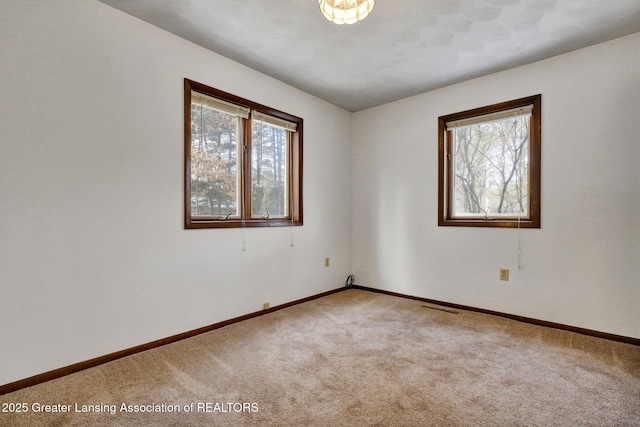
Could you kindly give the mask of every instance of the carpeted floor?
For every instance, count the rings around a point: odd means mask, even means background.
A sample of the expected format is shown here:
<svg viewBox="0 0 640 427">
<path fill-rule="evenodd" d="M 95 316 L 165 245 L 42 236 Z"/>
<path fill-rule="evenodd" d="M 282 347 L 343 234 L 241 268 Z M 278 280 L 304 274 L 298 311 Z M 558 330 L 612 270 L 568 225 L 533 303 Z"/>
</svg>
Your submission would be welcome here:
<svg viewBox="0 0 640 427">
<path fill-rule="evenodd" d="M 0 397 L 4 409 L 11 403 L 26 403 L 27 413 L 0 413 L 1 426 L 177 426 L 200 425 L 231 426 L 253 425 L 298 426 L 640 426 L 640 347 L 604 340 L 465 311 L 454 313 L 428 308 L 426 303 L 359 290 L 347 290 L 123 359 Z M 72 412 L 41 412 L 67 409 Z"/>
</svg>

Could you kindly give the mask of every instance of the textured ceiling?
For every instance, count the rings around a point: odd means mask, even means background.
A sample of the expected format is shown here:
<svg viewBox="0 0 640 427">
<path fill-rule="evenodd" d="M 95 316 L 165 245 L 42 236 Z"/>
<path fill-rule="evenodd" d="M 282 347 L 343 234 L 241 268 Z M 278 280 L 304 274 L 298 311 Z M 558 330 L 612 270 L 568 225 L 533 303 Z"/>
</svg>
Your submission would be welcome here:
<svg viewBox="0 0 640 427">
<path fill-rule="evenodd" d="M 338 26 L 327 21 L 320 13 L 317 0 L 99 0 L 105 3 L 211 50 L 351 111 L 360 110 L 469 79 L 532 62 L 640 31 L 640 0 L 377 0 L 375 8 L 366 20 L 355 24 Z"/>
</svg>

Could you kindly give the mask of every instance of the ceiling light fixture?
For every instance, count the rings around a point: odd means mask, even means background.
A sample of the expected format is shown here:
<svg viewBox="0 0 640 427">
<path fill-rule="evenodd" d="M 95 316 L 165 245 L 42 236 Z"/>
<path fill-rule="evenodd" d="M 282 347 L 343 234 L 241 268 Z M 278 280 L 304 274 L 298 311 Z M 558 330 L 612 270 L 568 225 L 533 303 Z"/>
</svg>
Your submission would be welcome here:
<svg viewBox="0 0 640 427">
<path fill-rule="evenodd" d="M 327 20 L 337 24 L 352 24 L 364 19 L 372 10 L 375 4 L 375 0 L 319 0 L 320 10 Z"/>
</svg>

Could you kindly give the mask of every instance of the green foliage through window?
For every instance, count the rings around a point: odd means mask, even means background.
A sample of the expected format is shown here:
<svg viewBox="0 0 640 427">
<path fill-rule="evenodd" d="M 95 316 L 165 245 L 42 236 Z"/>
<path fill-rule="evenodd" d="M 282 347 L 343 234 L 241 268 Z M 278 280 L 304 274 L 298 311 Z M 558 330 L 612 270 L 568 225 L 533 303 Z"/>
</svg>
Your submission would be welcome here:
<svg viewBox="0 0 640 427">
<path fill-rule="evenodd" d="M 193 102 L 191 112 L 192 123 L 191 156 L 191 211 L 193 216 L 224 216 L 235 213 L 239 205 L 238 200 L 239 192 L 238 167 L 238 121 L 236 116 L 204 106 L 200 103 Z"/>
<path fill-rule="evenodd" d="M 189 80 L 185 78 L 185 228 L 200 228 L 272 226 L 302 225 L 302 119 Z"/>
</svg>

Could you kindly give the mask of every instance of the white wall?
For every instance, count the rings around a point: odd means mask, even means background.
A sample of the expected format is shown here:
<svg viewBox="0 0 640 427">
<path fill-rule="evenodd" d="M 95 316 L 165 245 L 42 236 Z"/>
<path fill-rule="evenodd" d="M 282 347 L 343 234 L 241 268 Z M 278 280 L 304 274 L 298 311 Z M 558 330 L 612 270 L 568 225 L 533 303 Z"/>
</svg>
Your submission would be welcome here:
<svg viewBox="0 0 640 427">
<path fill-rule="evenodd" d="M 640 338 L 640 195 L 639 140 L 640 83 L 639 34 L 491 76 L 456 85 L 351 115 L 347 112 L 94 1 L 59 0 L 55 2 L 0 0 L 0 265 L 0 385 L 257 310 L 267 301 L 276 305 L 339 287 L 348 273 L 355 272 L 357 284 Z M 247 252 L 241 252 L 241 230 L 184 230 L 182 226 L 182 79 L 186 77 L 304 118 L 304 226 L 293 228 L 294 249 L 289 247 L 291 228 L 246 230 Z M 520 231 L 523 269 L 517 270 L 517 231 L 510 230 L 437 227 L 437 116 L 538 93 L 543 95 L 542 229 Z M 498 268 L 511 268 L 511 281 L 499 282 Z M 325 256 L 331 256 L 331 268 L 324 268 Z"/>
<path fill-rule="evenodd" d="M 351 114 L 311 96 L 176 37 L 96 1 L 59 0 L 54 2 L 0 0 L 0 319 L 0 385 L 261 309 L 267 300 L 273 306 L 340 287 L 351 270 Z M 304 226 L 293 228 L 294 249 L 289 246 L 291 228 L 247 229 L 247 252 L 241 252 L 241 230 L 183 230 L 183 81 L 186 77 L 304 118 Z M 331 257 L 331 268 L 323 267 L 326 256 Z"/>
<path fill-rule="evenodd" d="M 356 284 L 632 337 L 640 338 L 640 139 L 640 33 L 554 58 L 359 112 L 354 115 L 353 178 L 353 261 Z M 540 93 L 542 94 L 542 229 L 520 231 L 523 269 L 518 270 L 518 231 L 513 229 L 437 227 L 437 116 Z M 510 282 L 499 281 L 499 268 L 511 269 Z"/>
</svg>

